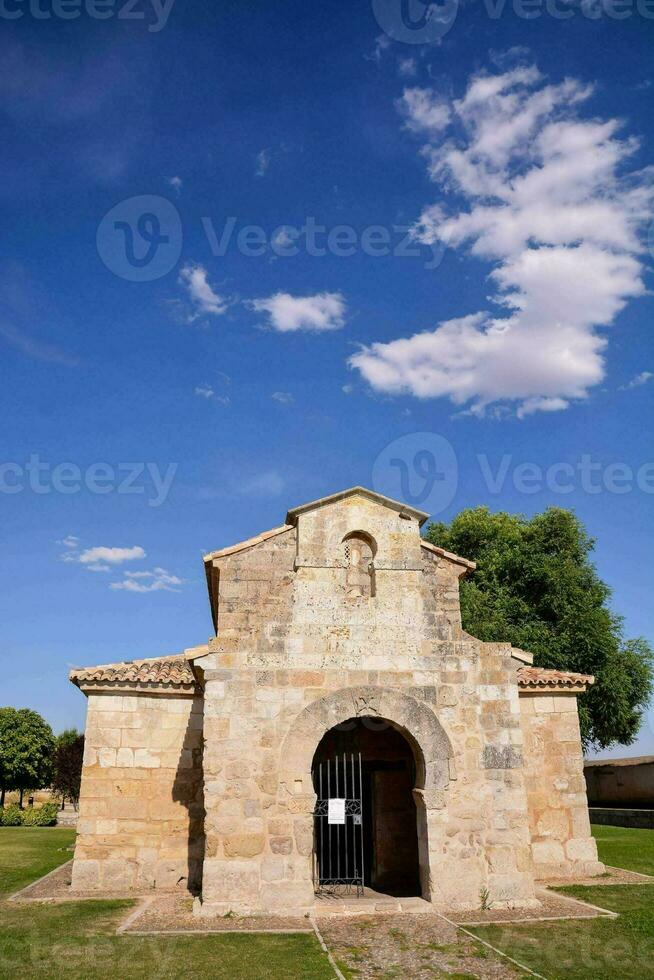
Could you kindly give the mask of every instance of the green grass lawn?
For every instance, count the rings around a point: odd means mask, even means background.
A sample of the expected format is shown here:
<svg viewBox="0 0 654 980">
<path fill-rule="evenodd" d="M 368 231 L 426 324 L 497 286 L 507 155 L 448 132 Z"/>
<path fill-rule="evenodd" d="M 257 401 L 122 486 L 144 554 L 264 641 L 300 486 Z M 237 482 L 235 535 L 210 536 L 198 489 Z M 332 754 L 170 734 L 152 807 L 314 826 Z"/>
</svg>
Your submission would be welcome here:
<svg viewBox="0 0 654 980">
<path fill-rule="evenodd" d="M 572 921 L 505 926 L 475 927 L 472 931 L 549 980 L 637 980 L 654 977 L 654 885 L 572 886 L 558 889 L 563 893 L 620 913 L 620 918 L 615 920 Z M 611 866 L 622 867 L 648 874 L 654 873 L 654 831 L 596 826 L 592 830 L 597 839 L 600 859 Z"/>
<path fill-rule="evenodd" d="M 313 935 L 254 935 L 143 937 L 114 935 L 116 926 L 133 903 L 126 901 L 92 901 L 55 904 L 21 905 L 0 901 L 0 977 L 13 976 L 59 980 L 164 980 L 189 977 L 234 980 L 265 977 L 274 980 L 329 980 L 334 973 Z M 0 828 L 0 895 L 7 896 L 70 858 L 66 848 L 72 841 L 75 832 L 62 829 Z"/>
<path fill-rule="evenodd" d="M 599 856 L 600 860 L 609 865 L 634 871 L 654 876 L 654 831 L 649 829 L 633 829 L 609 826 L 593 825 L 593 833 L 597 842 Z"/>
<path fill-rule="evenodd" d="M 72 858 L 72 853 L 69 849 L 75 840 L 75 831 L 67 828 L 0 828 L 0 899 L 17 891 Z"/>
</svg>

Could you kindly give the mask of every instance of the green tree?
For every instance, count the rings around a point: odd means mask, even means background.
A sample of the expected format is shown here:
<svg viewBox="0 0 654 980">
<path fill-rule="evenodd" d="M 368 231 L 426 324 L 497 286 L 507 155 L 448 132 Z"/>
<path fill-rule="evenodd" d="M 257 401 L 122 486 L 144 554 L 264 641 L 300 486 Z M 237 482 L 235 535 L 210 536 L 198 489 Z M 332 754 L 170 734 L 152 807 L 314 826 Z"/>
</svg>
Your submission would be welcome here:
<svg viewBox="0 0 654 980">
<path fill-rule="evenodd" d="M 22 807 L 23 795 L 25 790 L 41 788 L 49 784 L 52 773 L 52 760 L 55 744 L 52 729 L 38 713 L 29 709 L 0 708 L 0 805 L 4 805 L 5 790 L 18 790 L 20 794 L 20 806 Z"/>
<path fill-rule="evenodd" d="M 67 729 L 57 736 L 53 764 L 52 789 L 62 794 L 62 805 L 68 797 L 76 808 L 79 799 L 83 756 L 84 750 L 84 736 L 75 729 Z"/>
<path fill-rule="evenodd" d="M 578 702 L 583 741 L 585 745 L 604 749 L 614 743 L 629 744 L 634 740 L 653 691 L 654 666 L 652 650 L 644 639 L 624 640 L 622 619 L 609 609 L 611 591 L 598 575 L 589 557 L 595 544 L 573 511 L 552 507 L 530 519 L 520 515 L 490 512 L 486 506 L 463 511 L 449 523 L 430 523 L 426 536 L 430 542 L 477 562 L 477 570 L 460 584 L 463 626 L 472 635 L 486 641 L 506 641 L 533 653 L 536 666 L 593 674 L 597 682 Z"/>
</svg>

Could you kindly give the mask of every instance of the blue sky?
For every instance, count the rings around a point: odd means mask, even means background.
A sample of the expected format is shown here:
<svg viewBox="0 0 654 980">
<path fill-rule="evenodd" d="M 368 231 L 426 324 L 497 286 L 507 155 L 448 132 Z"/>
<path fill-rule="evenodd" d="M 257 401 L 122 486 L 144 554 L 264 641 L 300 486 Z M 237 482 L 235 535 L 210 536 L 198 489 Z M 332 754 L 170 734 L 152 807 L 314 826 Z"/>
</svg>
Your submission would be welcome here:
<svg viewBox="0 0 654 980">
<path fill-rule="evenodd" d="M 654 151 L 650 73 L 654 13 L 643 1 L 618 20 L 614 8 L 558 3 L 568 20 L 546 12 L 527 20 L 517 1 L 440 7 L 421 29 L 422 3 L 411 0 L 402 21 L 400 0 L 350 3 L 173 3 L 167 14 L 142 0 L 129 20 L 119 1 L 101 21 L 88 0 L 66 21 L 44 0 L 40 8 L 7 0 L 0 14 L 0 51 L 5 69 L 0 87 L 2 250 L 0 261 L 0 344 L 3 366 L 2 546 L 3 702 L 40 710 L 57 729 L 84 722 L 85 699 L 66 681 L 69 666 L 162 654 L 206 641 L 212 630 L 200 555 L 282 522 L 288 507 L 357 483 L 402 496 L 445 519 L 474 504 L 532 514 L 551 504 L 574 507 L 597 541 L 595 558 L 630 635 L 652 637 L 652 399 L 652 255 L 648 248 Z M 628 754 L 654 753 L 653 712 Z"/>
</svg>

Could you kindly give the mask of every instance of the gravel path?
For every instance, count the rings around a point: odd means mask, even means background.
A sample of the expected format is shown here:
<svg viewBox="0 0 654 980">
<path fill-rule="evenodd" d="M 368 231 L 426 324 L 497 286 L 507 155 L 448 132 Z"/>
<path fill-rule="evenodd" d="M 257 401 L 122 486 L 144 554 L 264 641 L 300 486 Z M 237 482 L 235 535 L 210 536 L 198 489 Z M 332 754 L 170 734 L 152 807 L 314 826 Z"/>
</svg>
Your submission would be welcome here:
<svg viewBox="0 0 654 980">
<path fill-rule="evenodd" d="M 422 978 L 447 977 L 504 980 L 524 975 L 509 962 L 473 940 L 439 917 L 429 914 L 414 915 L 407 913 L 366 918 L 329 916 L 318 920 L 320 931 L 337 964 L 359 980 L 389 980 L 393 978 Z"/>
</svg>

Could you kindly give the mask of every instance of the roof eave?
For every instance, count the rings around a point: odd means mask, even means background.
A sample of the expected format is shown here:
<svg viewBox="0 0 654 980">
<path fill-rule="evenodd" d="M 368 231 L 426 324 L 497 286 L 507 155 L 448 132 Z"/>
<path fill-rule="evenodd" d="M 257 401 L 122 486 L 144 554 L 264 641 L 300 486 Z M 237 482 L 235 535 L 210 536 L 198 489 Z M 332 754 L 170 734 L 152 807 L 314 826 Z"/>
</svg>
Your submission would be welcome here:
<svg viewBox="0 0 654 980">
<path fill-rule="evenodd" d="M 361 486 L 354 486 L 330 495 L 300 505 L 290 509 L 287 514 L 286 519 L 287 524 L 295 525 L 300 515 L 314 509 L 334 503 L 353 495 L 360 495 L 377 502 L 407 516 L 417 520 L 421 527 L 430 516 L 427 512 L 414 508 L 407 504 Z"/>
</svg>

